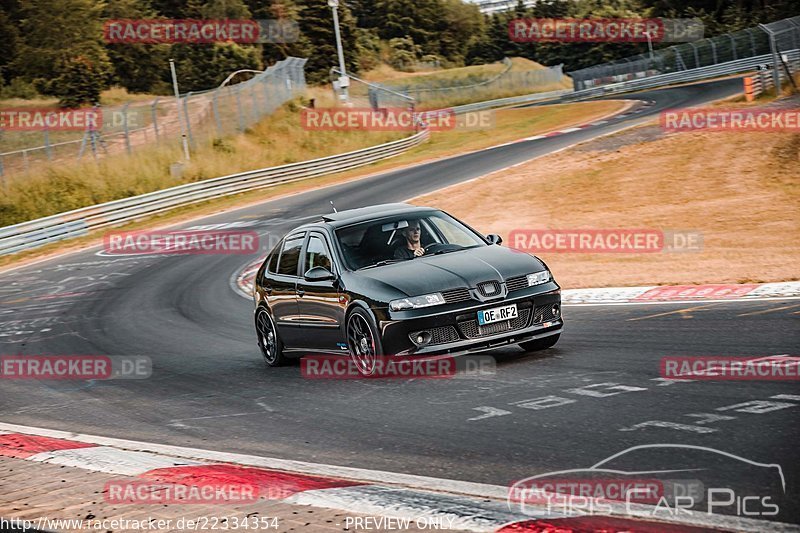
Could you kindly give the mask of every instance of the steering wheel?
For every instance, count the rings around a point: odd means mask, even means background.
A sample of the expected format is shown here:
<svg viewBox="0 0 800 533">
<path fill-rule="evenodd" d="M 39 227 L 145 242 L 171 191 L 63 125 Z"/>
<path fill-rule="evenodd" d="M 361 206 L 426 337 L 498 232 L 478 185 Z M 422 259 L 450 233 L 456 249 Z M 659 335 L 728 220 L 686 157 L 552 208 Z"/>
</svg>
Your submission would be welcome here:
<svg viewBox="0 0 800 533">
<path fill-rule="evenodd" d="M 425 248 L 425 255 L 431 255 L 441 251 L 446 251 L 453 250 L 462 248 L 461 246 L 453 244 L 447 243 L 433 243 Z"/>
</svg>

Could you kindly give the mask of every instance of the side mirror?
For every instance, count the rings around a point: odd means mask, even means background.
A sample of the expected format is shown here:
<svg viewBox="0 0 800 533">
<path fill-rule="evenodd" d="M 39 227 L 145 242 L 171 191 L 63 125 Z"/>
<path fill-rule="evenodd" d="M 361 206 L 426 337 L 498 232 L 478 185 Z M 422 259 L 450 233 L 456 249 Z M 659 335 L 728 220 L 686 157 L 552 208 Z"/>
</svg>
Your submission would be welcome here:
<svg viewBox="0 0 800 533">
<path fill-rule="evenodd" d="M 494 245 L 498 245 L 502 243 L 502 239 L 500 235 L 494 234 L 490 234 L 486 236 L 486 237 L 490 244 Z"/>
<path fill-rule="evenodd" d="M 335 278 L 334 274 L 328 269 L 319 265 L 308 270 L 304 275 L 304 279 L 308 281 L 320 281 L 331 280 Z"/>
</svg>

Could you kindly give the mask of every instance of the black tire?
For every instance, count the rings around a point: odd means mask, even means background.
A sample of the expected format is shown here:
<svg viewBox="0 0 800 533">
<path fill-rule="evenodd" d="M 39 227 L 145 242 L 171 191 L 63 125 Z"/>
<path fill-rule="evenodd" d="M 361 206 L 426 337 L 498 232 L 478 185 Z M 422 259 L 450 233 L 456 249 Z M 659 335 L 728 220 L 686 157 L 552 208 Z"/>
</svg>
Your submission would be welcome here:
<svg viewBox="0 0 800 533">
<path fill-rule="evenodd" d="M 283 343 L 279 337 L 271 316 L 266 307 L 260 306 L 255 314 L 255 323 L 258 340 L 258 344 L 265 362 L 269 367 L 276 367 L 284 365 L 287 361 L 283 353 Z"/>
<path fill-rule="evenodd" d="M 368 376 L 373 375 L 375 371 L 378 357 L 382 355 L 382 346 L 377 327 L 369 313 L 362 308 L 356 307 L 348 315 L 345 329 L 348 351 L 357 369 L 361 375 Z"/>
<path fill-rule="evenodd" d="M 554 335 L 521 343 L 518 345 L 527 352 L 541 351 L 552 347 L 557 343 L 560 337 L 560 333 L 555 335 Z"/>
</svg>

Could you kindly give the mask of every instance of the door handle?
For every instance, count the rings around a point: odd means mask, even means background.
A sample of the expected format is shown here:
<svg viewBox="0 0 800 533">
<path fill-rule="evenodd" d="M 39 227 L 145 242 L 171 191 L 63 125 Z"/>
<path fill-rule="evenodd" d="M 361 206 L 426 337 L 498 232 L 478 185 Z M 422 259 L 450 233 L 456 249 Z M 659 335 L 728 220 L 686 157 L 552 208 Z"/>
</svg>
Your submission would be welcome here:
<svg viewBox="0 0 800 533">
<path fill-rule="evenodd" d="M 296 294 L 301 297 L 305 294 L 305 291 L 301 288 L 297 288 L 296 290 Z"/>
</svg>

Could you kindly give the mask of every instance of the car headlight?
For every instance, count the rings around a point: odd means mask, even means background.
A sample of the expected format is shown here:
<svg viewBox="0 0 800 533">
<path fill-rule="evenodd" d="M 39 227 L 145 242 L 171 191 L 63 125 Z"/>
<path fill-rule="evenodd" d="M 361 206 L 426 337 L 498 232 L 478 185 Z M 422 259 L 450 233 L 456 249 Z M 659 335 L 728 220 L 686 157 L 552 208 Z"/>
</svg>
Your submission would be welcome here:
<svg viewBox="0 0 800 533">
<path fill-rule="evenodd" d="M 552 278 L 550 272 L 547 270 L 545 270 L 540 272 L 527 275 L 528 285 L 531 286 L 539 285 L 550 281 Z"/>
<path fill-rule="evenodd" d="M 441 293 L 433 293 L 424 295 L 398 299 L 390 302 L 390 309 L 394 311 L 422 308 L 446 303 Z"/>
</svg>

